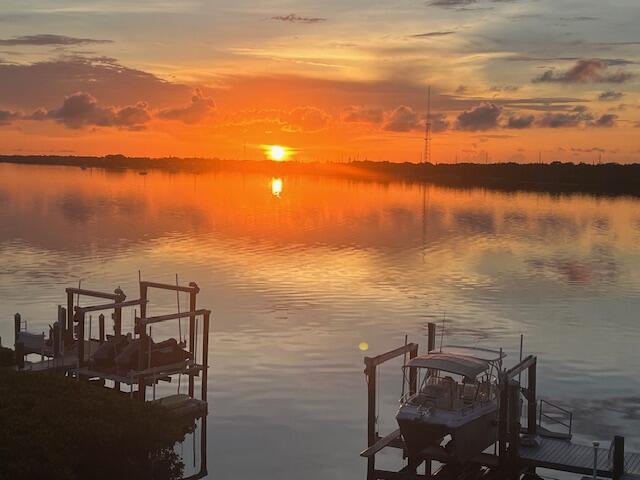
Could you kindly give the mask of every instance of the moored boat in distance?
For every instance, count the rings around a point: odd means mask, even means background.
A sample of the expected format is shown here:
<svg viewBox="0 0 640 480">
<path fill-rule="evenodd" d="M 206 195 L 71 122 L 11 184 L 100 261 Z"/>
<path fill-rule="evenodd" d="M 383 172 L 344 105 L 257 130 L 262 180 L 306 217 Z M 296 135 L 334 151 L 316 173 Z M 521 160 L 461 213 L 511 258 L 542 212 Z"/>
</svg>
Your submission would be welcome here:
<svg viewBox="0 0 640 480">
<path fill-rule="evenodd" d="M 498 376 L 505 355 L 500 351 L 471 347 L 450 346 L 413 358 L 402 367 L 404 375 L 413 370 L 418 380 L 419 390 L 403 396 L 396 418 L 409 455 L 414 456 L 431 447 L 443 447 L 448 454 L 462 462 L 471 459 L 496 442 L 497 432 L 498 392 Z M 423 380 L 419 380 L 423 371 Z"/>
</svg>

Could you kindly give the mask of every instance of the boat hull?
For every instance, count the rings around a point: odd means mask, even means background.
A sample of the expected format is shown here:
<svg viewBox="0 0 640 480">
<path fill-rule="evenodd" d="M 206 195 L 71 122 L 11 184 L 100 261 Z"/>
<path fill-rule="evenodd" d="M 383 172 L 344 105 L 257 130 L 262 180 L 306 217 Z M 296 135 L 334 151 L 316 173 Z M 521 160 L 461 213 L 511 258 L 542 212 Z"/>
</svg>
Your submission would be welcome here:
<svg viewBox="0 0 640 480">
<path fill-rule="evenodd" d="M 469 460 L 477 455 L 494 443 L 497 437 L 497 409 L 495 405 L 490 404 L 475 412 L 462 416 L 456 416 L 448 412 L 432 415 L 420 415 L 413 410 L 403 406 L 398 414 L 397 419 L 409 456 L 416 456 L 425 449 L 431 447 L 439 447 L 446 436 L 450 435 L 451 439 L 445 446 L 446 452 L 458 461 L 463 462 Z"/>
</svg>

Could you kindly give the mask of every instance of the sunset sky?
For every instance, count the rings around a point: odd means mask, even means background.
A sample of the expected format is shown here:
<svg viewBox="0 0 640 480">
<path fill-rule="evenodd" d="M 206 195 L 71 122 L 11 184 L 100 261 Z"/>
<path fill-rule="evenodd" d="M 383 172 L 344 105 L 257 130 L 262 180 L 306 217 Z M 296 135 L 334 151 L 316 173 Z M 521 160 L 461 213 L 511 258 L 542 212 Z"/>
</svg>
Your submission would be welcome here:
<svg viewBox="0 0 640 480">
<path fill-rule="evenodd" d="M 510 161 L 598 161 L 632 162 L 640 159 L 640 9 L 637 0 L 600 1 L 592 0 L 325 0 L 256 0 L 126 1 L 4 0 L 0 7 L 0 154 L 112 154 L 263 159 L 268 145 L 286 145 L 293 159 L 344 161 L 354 159 L 421 161 L 428 85 L 432 86 L 433 161 Z"/>
</svg>

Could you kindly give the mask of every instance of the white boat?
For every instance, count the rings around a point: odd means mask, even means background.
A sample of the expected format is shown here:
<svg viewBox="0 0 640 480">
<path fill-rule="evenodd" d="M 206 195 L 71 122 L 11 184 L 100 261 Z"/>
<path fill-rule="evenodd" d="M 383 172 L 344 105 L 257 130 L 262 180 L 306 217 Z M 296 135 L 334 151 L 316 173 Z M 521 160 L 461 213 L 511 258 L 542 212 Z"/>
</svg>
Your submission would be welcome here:
<svg viewBox="0 0 640 480">
<path fill-rule="evenodd" d="M 401 399 L 401 405 L 396 418 L 409 455 L 416 456 L 425 449 L 432 447 L 443 447 L 448 454 L 460 461 L 466 461 L 480 453 L 496 441 L 498 402 L 498 375 L 505 355 L 499 351 L 477 348 L 451 346 L 411 359 L 403 368 L 405 379 L 410 370 L 414 370 L 420 386 L 417 392 L 409 394 Z"/>
</svg>

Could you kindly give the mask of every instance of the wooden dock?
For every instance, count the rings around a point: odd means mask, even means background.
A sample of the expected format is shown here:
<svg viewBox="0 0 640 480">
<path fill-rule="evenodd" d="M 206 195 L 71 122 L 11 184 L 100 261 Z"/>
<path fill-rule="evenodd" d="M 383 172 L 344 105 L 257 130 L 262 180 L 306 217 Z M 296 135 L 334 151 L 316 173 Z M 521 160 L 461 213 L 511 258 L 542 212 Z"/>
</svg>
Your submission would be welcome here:
<svg viewBox="0 0 640 480">
<path fill-rule="evenodd" d="M 575 443 L 568 441 L 550 438 L 539 437 L 537 440 L 538 446 L 528 446 L 520 445 L 519 452 L 522 464 L 527 467 L 539 467 L 585 475 L 592 475 L 594 466 L 594 447 Z M 597 458 L 597 469 L 599 477 L 613 478 L 614 472 L 614 461 L 612 450 L 599 448 Z M 640 454 L 628 452 L 624 454 L 624 475 L 640 475 Z"/>
<path fill-rule="evenodd" d="M 527 356 L 515 366 L 500 373 L 500 406 L 497 420 L 498 430 L 496 442 L 475 458 L 462 463 L 441 447 L 431 447 L 410 458 L 399 428 L 384 436 L 378 434 L 377 401 L 377 370 L 380 365 L 399 356 L 414 358 L 418 355 L 418 344 L 409 343 L 401 347 L 374 357 L 365 357 L 365 371 L 368 389 L 368 447 L 359 454 L 367 459 L 367 480 L 428 480 L 435 478 L 446 480 L 516 480 L 522 478 L 536 478 L 536 468 L 542 468 L 592 477 L 596 468 L 598 478 L 611 478 L 615 480 L 640 480 L 640 453 L 625 452 L 623 436 L 615 436 L 610 447 L 602 448 L 571 442 L 571 413 L 546 401 L 542 401 L 538 410 L 536 394 L 536 376 L 537 360 L 535 356 Z M 407 465 L 398 471 L 376 469 L 376 455 L 388 448 L 400 449 L 407 460 Z M 553 415 L 541 413 L 543 403 L 569 415 L 568 423 L 555 420 Z M 541 422 L 545 417 L 569 428 L 568 434 L 549 431 Z M 429 324 L 428 337 L 428 351 L 433 351 L 435 343 L 435 324 Z M 417 392 L 416 374 L 409 372 L 409 393 Z M 520 408 L 521 396 L 525 397 L 525 425 L 521 426 Z M 527 383 L 524 387 L 516 380 L 523 371 L 527 371 Z M 436 471 L 432 472 L 432 460 L 444 465 Z M 418 468 L 424 463 L 424 474 L 418 474 Z"/>
</svg>

